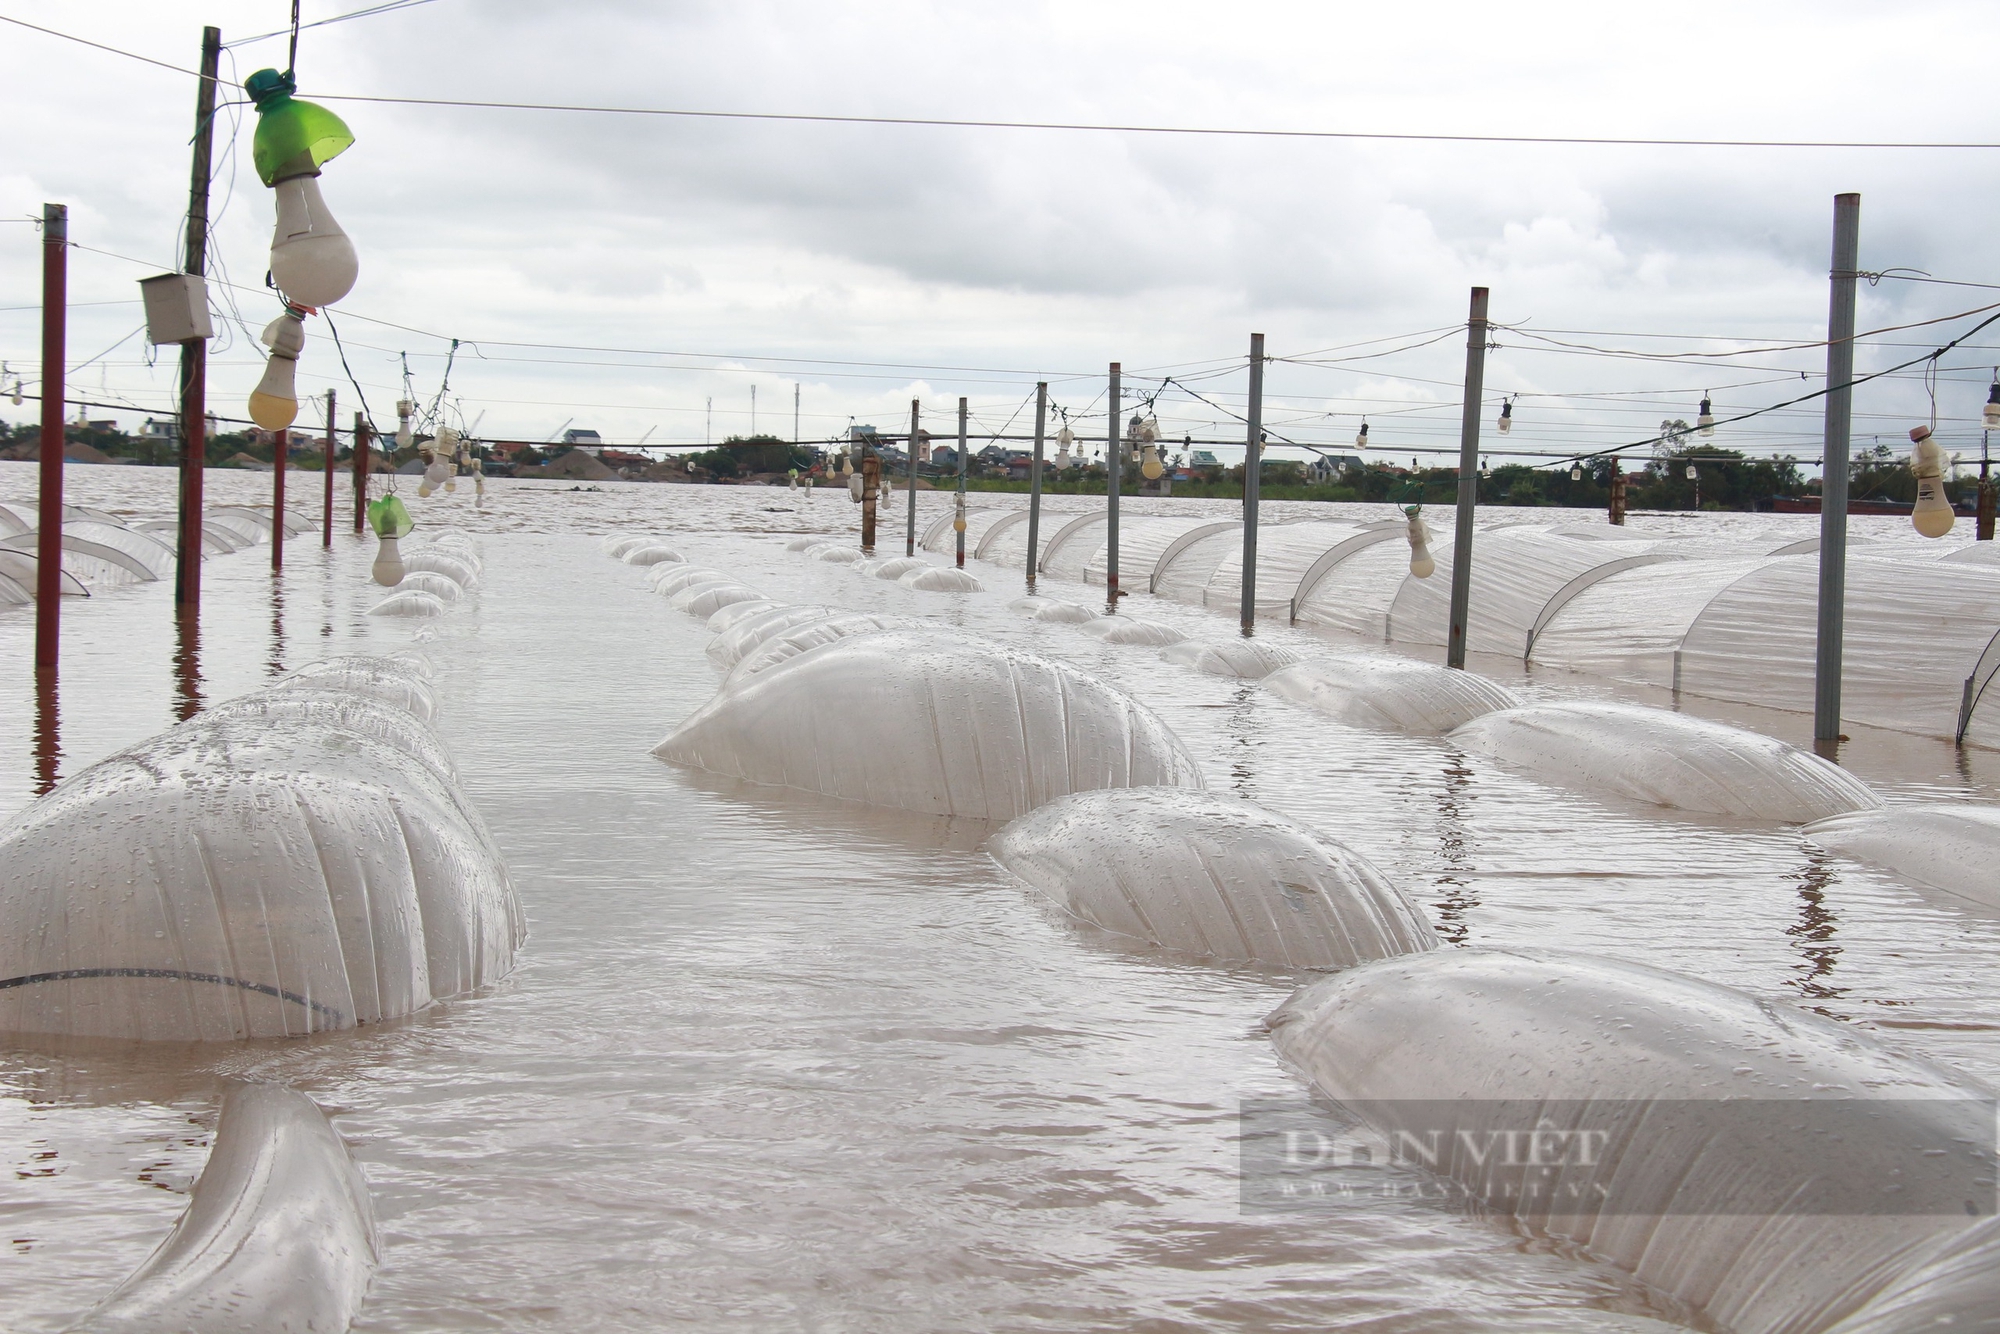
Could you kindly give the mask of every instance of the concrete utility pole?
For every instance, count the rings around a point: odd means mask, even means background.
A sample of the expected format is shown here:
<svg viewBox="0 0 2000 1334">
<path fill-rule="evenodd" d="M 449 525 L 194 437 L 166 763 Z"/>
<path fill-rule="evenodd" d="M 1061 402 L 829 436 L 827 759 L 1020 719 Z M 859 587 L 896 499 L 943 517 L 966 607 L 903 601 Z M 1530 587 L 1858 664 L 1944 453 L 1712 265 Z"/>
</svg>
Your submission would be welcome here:
<svg viewBox="0 0 2000 1334">
<path fill-rule="evenodd" d="M 1026 568 L 1026 584 L 1029 594 L 1034 592 L 1037 573 L 1039 530 L 1039 517 L 1042 488 L 1042 475 L 1047 409 L 1047 382 L 1038 382 L 1037 387 L 1035 426 L 1030 481 L 1030 501 L 1028 523 Z"/>
<path fill-rule="evenodd" d="M 1119 595 L 1119 505 L 1121 481 L 1122 363 L 1114 362 L 1109 365 L 1107 452 L 1107 496 L 1106 563 L 1107 614 L 1116 614 Z"/>
<path fill-rule="evenodd" d="M 1448 667 L 1464 668 L 1472 559 L 1473 521 L 1477 497 L 1479 439 L 1481 423 L 1484 360 L 1488 336 L 1488 288 L 1471 288 L 1463 409 L 1447 659 Z"/>
<path fill-rule="evenodd" d="M 66 308 L 67 206 L 45 203 L 42 224 L 43 257 L 40 434 L 38 457 L 38 504 L 35 667 L 38 682 L 53 687 L 58 666 L 63 536 L 66 381 Z"/>
<path fill-rule="evenodd" d="M 1814 715 L 1815 748 L 1831 750 L 1840 740 L 1841 691 L 1850 435 L 1853 391 L 1853 349 L 1860 194 L 1836 195 L 1830 281 L 1827 387 L 1825 409 Z"/>
<path fill-rule="evenodd" d="M 326 395 L 326 412 L 327 434 L 324 450 L 324 490 L 322 528 L 324 549 L 330 549 L 332 544 L 331 534 L 334 510 L 334 479 L 336 448 L 336 398 L 334 389 L 328 388 Z"/>
<path fill-rule="evenodd" d="M 916 543 L 916 489 L 920 419 L 920 400 L 912 399 L 911 421 L 908 439 L 906 521 L 906 556 L 913 557 Z"/>
<path fill-rule="evenodd" d="M 1262 436 L 1261 419 L 1264 361 L 1264 335 L 1254 332 L 1251 336 L 1243 501 L 1243 542 L 1240 619 L 1242 635 L 1254 634 L 1258 519 L 1260 493 Z"/>
<path fill-rule="evenodd" d="M 965 557 L 967 452 L 967 398 L 961 397 L 958 402 L 957 480 L 954 521 L 956 558 L 956 566 L 962 569 Z"/>
<path fill-rule="evenodd" d="M 800 398 L 801 386 L 795 382 L 794 391 L 794 434 L 792 443 L 796 447 L 800 441 Z"/>
<path fill-rule="evenodd" d="M 369 446 L 369 429 L 363 412 L 357 411 L 354 415 L 352 460 L 354 500 L 354 531 L 358 534 L 364 533 L 368 494 Z"/>
<path fill-rule="evenodd" d="M 1995 487 L 1990 475 L 1990 430 L 1983 428 L 1979 482 L 1976 495 L 1975 516 L 1975 541 L 1994 541 L 1996 513 L 1996 498 Z"/>
<path fill-rule="evenodd" d="M 181 414 L 181 466 L 177 544 L 176 607 L 185 615 L 198 614 L 203 553 L 204 481 L 206 434 L 205 392 L 207 341 L 197 338 L 181 343 L 178 380 Z M 212 133 L 221 42 L 218 28 L 204 27 L 203 34 L 183 272 L 205 278 L 212 159 Z"/>
</svg>

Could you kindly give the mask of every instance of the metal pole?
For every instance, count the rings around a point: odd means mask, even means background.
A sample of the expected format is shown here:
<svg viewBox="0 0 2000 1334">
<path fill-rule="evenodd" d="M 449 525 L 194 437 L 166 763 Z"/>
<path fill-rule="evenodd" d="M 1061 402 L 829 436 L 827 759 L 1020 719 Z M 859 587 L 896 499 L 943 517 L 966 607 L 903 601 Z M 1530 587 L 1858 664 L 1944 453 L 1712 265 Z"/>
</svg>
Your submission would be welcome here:
<svg viewBox="0 0 2000 1334">
<path fill-rule="evenodd" d="M 369 429 L 362 411 L 354 413 L 352 466 L 353 472 L 354 512 L 353 524 L 356 535 L 364 532 L 365 516 L 368 495 Z"/>
<path fill-rule="evenodd" d="M 66 385 L 66 301 L 67 207 L 45 203 L 43 217 L 43 251 L 41 417 L 38 463 L 39 494 L 38 505 L 35 668 L 38 680 L 53 686 L 58 661 L 62 560 Z"/>
<path fill-rule="evenodd" d="M 1477 499 L 1478 453 L 1482 406 L 1484 359 L 1488 337 L 1488 288 L 1471 288 L 1463 409 L 1447 660 L 1448 667 L 1464 668 L 1472 559 L 1473 521 Z"/>
<path fill-rule="evenodd" d="M 62 632 L 62 451 L 66 442 L 62 417 L 69 385 L 66 341 L 70 300 L 70 209 L 67 204 L 42 204 L 42 442 L 38 472 L 40 483 L 34 539 L 34 675 L 53 684 L 56 679 L 56 641 Z"/>
<path fill-rule="evenodd" d="M 913 557 L 916 543 L 916 486 L 919 436 L 920 400 L 912 399 L 911 424 L 908 439 L 906 521 L 906 556 Z"/>
<path fill-rule="evenodd" d="M 203 543 L 202 533 L 204 504 L 206 340 L 194 339 L 180 344 L 179 381 L 181 416 L 181 466 L 177 545 L 176 606 L 185 613 L 198 614 Z M 190 275 L 205 276 L 209 220 L 208 213 L 212 159 L 212 132 L 221 44 L 218 28 L 204 27 L 183 270 Z"/>
<path fill-rule="evenodd" d="M 327 435 L 324 450 L 324 491 L 322 524 L 323 548 L 330 549 L 332 542 L 331 534 L 334 510 L 336 435 L 336 404 L 335 391 L 329 387 L 326 396 L 326 423 Z"/>
<path fill-rule="evenodd" d="M 1030 479 L 1030 501 L 1028 523 L 1026 567 L 1026 583 L 1028 591 L 1033 593 L 1036 581 L 1043 463 L 1047 405 L 1047 382 L 1038 382 L 1037 387 L 1035 429 Z"/>
<path fill-rule="evenodd" d="M 1853 347 L 1860 196 L 1850 192 L 1836 196 L 1830 282 L 1827 387 L 1824 432 L 1820 555 L 1814 710 L 1814 738 L 1817 746 L 1837 745 L 1840 735 L 1842 655 L 1850 432 L 1852 407 Z"/>
<path fill-rule="evenodd" d="M 793 447 L 798 446 L 800 435 L 800 385 L 795 382 L 794 405 L 794 426 Z"/>
<path fill-rule="evenodd" d="M 1240 621 L 1242 635 L 1254 634 L 1257 554 L 1258 511 L 1260 496 L 1262 432 L 1261 423 L 1264 357 L 1264 335 L 1255 332 L 1251 336 L 1243 501 L 1243 542 Z"/>
<path fill-rule="evenodd" d="M 271 567 L 274 574 L 282 572 L 282 554 L 285 535 L 284 517 L 285 513 L 285 480 L 289 450 L 289 430 L 281 429 L 274 434 L 273 522 Z"/>
<path fill-rule="evenodd" d="M 1995 535 L 1996 501 L 1995 488 L 1990 475 L 1990 431 L 1982 428 L 1982 443 L 1980 469 L 1980 478 L 1976 495 L 1975 516 L 1975 541 L 1993 541 Z"/>
<path fill-rule="evenodd" d="M 1121 484 L 1122 363 L 1114 362 L 1109 364 L 1107 454 L 1106 594 L 1108 614 L 1116 614 L 1119 596 L 1119 504 Z"/>
<path fill-rule="evenodd" d="M 956 567 L 963 568 L 965 557 L 967 452 L 967 398 L 961 397 L 958 402 L 957 477 L 954 524 L 955 535 Z"/>
</svg>

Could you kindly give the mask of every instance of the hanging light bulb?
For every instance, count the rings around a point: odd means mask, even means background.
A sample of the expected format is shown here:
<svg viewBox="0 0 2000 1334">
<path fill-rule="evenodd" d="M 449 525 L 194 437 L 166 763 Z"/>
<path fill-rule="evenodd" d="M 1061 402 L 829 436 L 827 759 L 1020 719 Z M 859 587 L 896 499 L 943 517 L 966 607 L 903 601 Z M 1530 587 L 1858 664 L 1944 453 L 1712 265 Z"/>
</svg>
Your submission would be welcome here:
<svg viewBox="0 0 2000 1334">
<path fill-rule="evenodd" d="M 1512 424 L 1512 398 L 1504 402 L 1497 424 L 1499 432 L 1503 434 L 1511 433 Z"/>
<path fill-rule="evenodd" d="M 1583 473 L 1580 462 L 1575 462 L 1570 470 L 1570 479 L 1573 483 L 1582 481 Z"/>
<path fill-rule="evenodd" d="M 1071 448 L 1075 438 L 1071 429 L 1065 423 L 1056 436 L 1059 449 L 1055 464 L 1058 470 L 1067 470 L 1075 464 L 1071 454 Z"/>
<path fill-rule="evenodd" d="M 1921 535 L 1938 539 L 1951 531 L 1955 518 L 1950 502 L 1945 496 L 1942 478 L 1945 460 L 1942 448 L 1936 443 L 1928 426 L 1918 426 L 1909 432 L 1913 445 L 1911 465 L 1917 479 L 1917 494 L 1912 513 L 1912 524 Z"/>
<path fill-rule="evenodd" d="M 1706 392 L 1700 402 L 1697 423 L 1700 435 L 1704 437 L 1713 437 L 1715 428 L 1715 422 L 1710 398 Z"/>
<path fill-rule="evenodd" d="M 399 539 L 411 530 L 413 522 L 403 504 L 393 493 L 367 505 L 367 519 L 379 540 L 378 552 L 371 568 L 371 575 L 376 583 L 386 586 L 393 586 L 401 582 L 406 572 L 399 550 Z"/>
<path fill-rule="evenodd" d="M 409 448 L 413 440 L 413 419 L 416 409 L 415 403 L 409 400 L 398 400 L 396 407 L 399 423 L 395 439 L 399 450 Z"/>
<path fill-rule="evenodd" d="M 1687 464 L 1685 470 L 1685 475 L 1688 480 L 1696 480 L 1699 474 L 1695 463 L 1691 459 Z"/>
<path fill-rule="evenodd" d="M 1984 407 L 1982 417 L 1982 428 L 1988 430 L 2000 429 L 2000 379 L 1996 379 L 1989 389 L 1989 397 Z M 20 401 L 19 381 L 17 377 L 14 400 L 18 405 Z"/>
<path fill-rule="evenodd" d="M 271 349 L 264 375 L 249 397 L 249 409 L 252 420 L 262 429 L 274 431 L 288 428 L 297 417 L 298 407 L 295 384 L 298 358 L 304 346 L 302 318 L 294 308 L 289 308 L 263 330 L 261 340 Z"/>
<path fill-rule="evenodd" d="M 842 462 L 842 475 L 850 478 L 855 474 L 851 457 L 843 457 Z"/>
<path fill-rule="evenodd" d="M 314 309 L 336 302 L 350 292 L 358 275 L 358 260 L 352 243 L 328 210 L 317 183 L 321 167 L 353 143 L 352 134 L 338 116 L 320 106 L 293 98 L 296 85 L 291 75 L 268 69 L 255 72 L 243 85 L 259 112 L 252 157 L 261 179 L 277 193 L 277 214 L 269 265 L 272 283 L 293 302 Z"/>
<path fill-rule="evenodd" d="M 1417 578 L 1429 578 L 1435 572 L 1435 561 L 1429 549 L 1430 536 L 1420 514 L 1420 506 L 1412 505 L 1405 508 L 1407 519 L 1406 535 L 1411 549 L 1409 567 L 1411 575 Z"/>
<path fill-rule="evenodd" d="M 1354 447 L 1358 450 L 1366 450 L 1368 446 L 1369 427 L 1365 417 L 1358 430 L 1354 440 Z"/>
</svg>

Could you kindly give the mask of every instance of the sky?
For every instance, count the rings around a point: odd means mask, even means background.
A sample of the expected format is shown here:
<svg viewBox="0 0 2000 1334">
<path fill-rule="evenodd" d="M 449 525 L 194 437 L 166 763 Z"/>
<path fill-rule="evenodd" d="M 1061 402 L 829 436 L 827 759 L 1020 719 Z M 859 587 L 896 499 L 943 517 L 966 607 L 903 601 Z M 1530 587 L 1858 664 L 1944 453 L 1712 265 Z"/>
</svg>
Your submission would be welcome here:
<svg viewBox="0 0 2000 1334">
<path fill-rule="evenodd" d="M 856 422 L 907 431 L 913 398 L 934 435 L 951 435 L 963 395 L 973 437 L 1031 431 L 1036 381 L 1085 438 L 1105 432 L 1107 364 L 1125 367 L 1124 413 L 1153 410 L 1168 439 L 1243 441 L 1250 334 L 1267 337 L 1265 417 L 1278 456 L 1349 450 L 1363 418 L 1383 459 L 1457 448 L 1469 288 L 1489 287 L 1494 321 L 1481 410 L 1486 448 L 1546 462 L 1641 441 L 1710 394 L 1725 419 L 1823 386 L 1833 195 L 1862 194 L 1861 258 L 1860 329 L 1926 324 L 1866 339 L 1856 357 L 1863 371 L 1918 358 L 2000 311 L 2000 149 L 1768 148 L 1422 142 L 765 121 L 411 105 L 343 99 L 375 97 L 692 110 L 1409 134 L 2000 143 L 1989 54 L 2000 47 L 2000 6 L 1967 3 L 1405 4 L 988 4 L 434 0 L 329 24 L 371 0 L 303 0 L 298 95 L 337 110 L 357 136 L 320 185 L 362 256 L 360 284 L 333 309 L 345 367 L 322 318 L 309 319 L 299 387 L 392 424 L 406 358 L 416 399 L 487 438 L 542 440 L 585 426 L 612 442 L 685 449 L 753 428 L 792 437 L 825 440 Z M 146 347 L 135 280 L 177 267 L 196 88 L 189 75 L 2 23 L 9 77 L 0 88 L 0 219 L 22 220 L 59 201 L 71 214 L 70 394 L 129 427 L 172 411 L 174 350 Z M 255 334 L 279 307 L 262 287 L 274 204 L 248 162 L 254 111 L 235 105 L 217 117 L 211 410 L 238 418 L 263 365 Z M 250 0 L 0 0 L 0 15 L 192 69 L 205 23 L 235 44 L 288 26 L 289 4 Z M 1948 450 L 1979 457 L 1979 412 L 2000 357 L 1998 324 L 1944 356 L 1933 382 L 1917 367 L 1856 390 L 1854 437 L 1897 445 L 1933 412 Z M 0 357 L 37 393 L 40 249 L 33 226 L 0 222 Z M 1818 458 L 1823 410 L 1818 399 L 1717 431 L 1713 446 Z M 286 63 L 282 36 L 228 47 L 225 78 Z M 1493 430 L 1510 396 L 1515 429 Z"/>
</svg>

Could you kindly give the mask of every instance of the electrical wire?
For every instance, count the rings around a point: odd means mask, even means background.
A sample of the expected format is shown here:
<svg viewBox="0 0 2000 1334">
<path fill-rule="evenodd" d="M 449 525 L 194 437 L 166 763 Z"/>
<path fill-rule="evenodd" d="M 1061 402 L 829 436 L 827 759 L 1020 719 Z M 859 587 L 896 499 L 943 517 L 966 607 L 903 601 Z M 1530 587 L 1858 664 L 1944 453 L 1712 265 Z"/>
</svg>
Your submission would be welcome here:
<svg viewBox="0 0 2000 1334">
<path fill-rule="evenodd" d="M 994 129 L 1321 141 L 1359 141 L 1638 147 L 1889 150 L 2000 150 L 2000 142 L 1966 141 L 1802 140 L 1720 139 L 1404 132 L 1150 125 L 1143 124 L 872 116 L 627 107 L 601 105 L 315 93 L 319 100 L 485 110 L 511 110 L 672 118 L 969 129 Z M 0 21 L 199 78 L 198 72 L 1 14 Z M 401 5 L 377 8 L 380 13 Z"/>
</svg>

